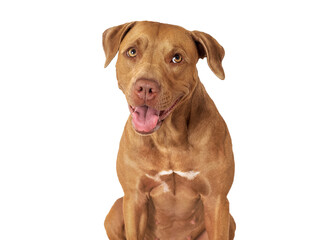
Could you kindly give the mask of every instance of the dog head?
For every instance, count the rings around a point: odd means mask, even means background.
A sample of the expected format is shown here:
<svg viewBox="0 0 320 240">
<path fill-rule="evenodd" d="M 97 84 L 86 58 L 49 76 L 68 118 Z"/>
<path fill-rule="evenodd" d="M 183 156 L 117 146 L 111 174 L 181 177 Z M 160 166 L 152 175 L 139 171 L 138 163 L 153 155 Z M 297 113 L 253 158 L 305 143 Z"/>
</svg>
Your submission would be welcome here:
<svg viewBox="0 0 320 240">
<path fill-rule="evenodd" d="M 214 38 L 205 33 L 197 31 L 189 31 L 177 26 L 152 22 L 132 22 L 107 29 L 103 34 L 103 45 L 106 57 L 105 68 L 119 51 L 116 67 L 118 85 L 125 95 L 127 100 L 132 117 L 132 123 L 135 130 L 141 134 L 150 134 L 158 130 L 165 118 L 180 104 L 185 100 L 191 97 L 193 91 L 199 80 L 197 73 L 196 66 L 198 59 L 206 57 L 209 66 L 214 73 L 222 80 L 225 76 L 221 63 L 224 56 L 224 49 Z"/>
</svg>

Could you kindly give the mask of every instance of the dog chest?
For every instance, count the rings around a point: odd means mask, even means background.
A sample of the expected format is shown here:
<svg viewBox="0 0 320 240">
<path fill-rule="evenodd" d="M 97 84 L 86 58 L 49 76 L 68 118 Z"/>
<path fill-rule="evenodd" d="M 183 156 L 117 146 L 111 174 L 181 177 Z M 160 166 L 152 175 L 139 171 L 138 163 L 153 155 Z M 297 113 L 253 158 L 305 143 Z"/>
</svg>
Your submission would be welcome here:
<svg viewBox="0 0 320 240">
<path fill-rule="evenodd" d="M 192 170 L 191 171 L 169 170 L 163 170 L 156 173 L 145 173 L 143 177 L 141 177 L 140 184 L 140 191 L 150 194 L 151 197 L 155 198 L 159 197 L 163 195 L 170 195 L 178 198 L 182 195 L 186 194 L 190 198 L 197 198 L 201 193 L 200 191 L 203 187 L 203 183 L 200 171 L 196 171 Z"/>
</svg>

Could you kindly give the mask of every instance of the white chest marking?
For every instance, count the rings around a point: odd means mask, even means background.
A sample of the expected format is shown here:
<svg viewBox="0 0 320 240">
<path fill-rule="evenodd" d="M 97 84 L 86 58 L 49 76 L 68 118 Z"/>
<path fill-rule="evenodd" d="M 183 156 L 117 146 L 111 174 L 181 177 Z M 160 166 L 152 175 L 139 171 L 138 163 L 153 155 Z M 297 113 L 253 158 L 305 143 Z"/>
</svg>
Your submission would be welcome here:
<svg viewBox="0 0 320 240">
<path fill-rule="evenodd" d="M 174 171 L 174 173 L 178 174 L 179 176 L 187 178 L 189 180 L 193 180 L 200 172 L 191 171 L 185 172 L 178 171 Z"/>
<path fill-rule="evenodd" d="M 169 175 L 174 173 L 180 176 L 189 179 L 187 180 L 192 180 L 201 172 L 190 171 L 186 172 L 178 171 L 168 170 L 166 171 L 162 171 L 153 176 L 146 174 L 147 177 L 152 179 L 157 182 L 162 183 L 160 184 L 163 188 L 163 191 L 166 192 L 170 191 L 169 190 L 169 187 L 167 183 L 163 181 L 162 181 L 160 177 L 165 175 Z"/>
</svg>

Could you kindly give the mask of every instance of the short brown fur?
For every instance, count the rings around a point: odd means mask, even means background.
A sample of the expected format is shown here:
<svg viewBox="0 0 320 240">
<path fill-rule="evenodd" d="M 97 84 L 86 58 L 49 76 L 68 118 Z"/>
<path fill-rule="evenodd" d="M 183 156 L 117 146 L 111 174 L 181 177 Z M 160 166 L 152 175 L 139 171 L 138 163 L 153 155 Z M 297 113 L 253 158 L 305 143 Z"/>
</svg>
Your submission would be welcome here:
<svg viewBox="0 0 320 240">
<path fill-rule="evenodd" d="M 189 31 L 177 26 L 152 22 L 133 22 L 107 29 L 102 36 L 107 66 L 119 51 L 116 67 L 119 87 L 124 93 L 130 106 L 139 106 L 144 104 L 160 111 L 168 108 L 178 99 L 178 103 L 169 116 L 164 119 L 160 128 L 151 134 L 140 134 L 134 130 L 131 115 L 126 124 L 120 144 L 117 162 L 117 173 L 124 192 L 124 197 L 117 200 L 105 219 L 105 226 L 109 239 L 148 240 L 184 240 L 189 239 L 206 240 L 228 240 L 234 238 L 235 224 L 229 212 L 229 203 L 227 197 L 234 178 L 234 164 L 231 140 L 226 124 L 199 79 L 196 67 L 197 59 L 206 57 L 210 68 L 222 80 L 225 76 L 221 63 L 224 56 L 224 50 L 217 41 L 208 34 L 197 31 Z M 156 97 L 149 100 L 142 99 L 136 96 L 133 89 L 139 79 L 156 82 L 160 90 Z M 182 63 L 174 64 L 171 60 L 175 53 L 180 53 L 183 58 Z M 134 58 L 128 57 L 127 52 L 132 46 L 138 51 Z M 199 173 L 189 179 L 179 173 Z M 156 176 L 162 171 L 172 171 L 167 174 Z"/>
</svg>

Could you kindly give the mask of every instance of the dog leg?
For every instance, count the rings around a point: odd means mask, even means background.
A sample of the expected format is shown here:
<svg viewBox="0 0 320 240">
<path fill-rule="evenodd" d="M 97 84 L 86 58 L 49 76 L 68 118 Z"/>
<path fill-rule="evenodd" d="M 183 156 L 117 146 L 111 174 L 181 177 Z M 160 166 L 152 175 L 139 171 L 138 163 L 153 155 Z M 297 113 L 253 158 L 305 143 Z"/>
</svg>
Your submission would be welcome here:
<svg viewBox="0 0 320 240">
<path fill-rule="evenodd" d="M 124 215 L 125 229 L 126 239 L 129 240 L 143 240 L 145 234 L 147 223 L 148 212 L 147 205 L 147 201 L 145 197 L 138 194 L 138 195 L 133 193 L 129 195 L 125 193 L 123 206 L 124 208 Z"/>
<path fill-rule="evenodd" d="M 119 198 L 114 204 L 106 217 L 104 224 L 107 234 L 110 240 L 125 240 L 124 218 L 123 217 L 123 198 Z"/>
<path fill-rule="evenodd" d="M 236 225 L 234 220 L 232 216 L 230 214 L 230 219 L 229 236 L 229 240 L 233 240 L 235 235 Z M 196 239 L 197 240 L 209 240 L 208 234 L 206 230 L 200 234 Z"/>
<path fill-rule="evenodd" d="M 230 215 L 230 221 L 229 236 L 229 240 L 233 240 L 235 235 L 236 225 L 236 224 L 231 214 Z"/>
<path fill-rule="evenodd" d="M 232 236 L 229 236 L 231 231 L 230 228 L 230 224 L 232 224 L 232 221 L 230 217 L 229 210 L 229 203 L 226 197 L 220 197 L 207 197 L 203 199 L 204 208 L 205 212 L 205 219 L 206 231 L 208 234 L 209 240 L 230 240 Z"/>
</svg>

